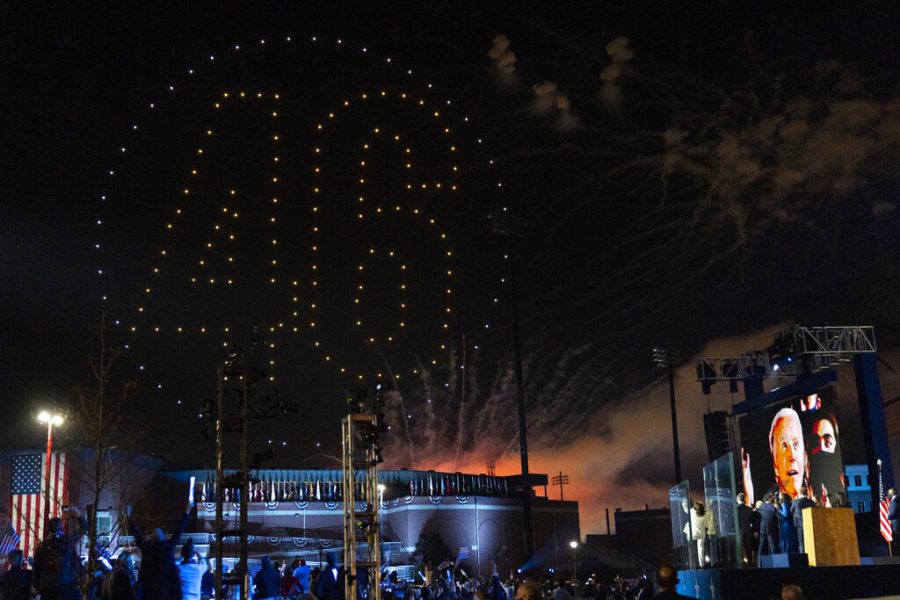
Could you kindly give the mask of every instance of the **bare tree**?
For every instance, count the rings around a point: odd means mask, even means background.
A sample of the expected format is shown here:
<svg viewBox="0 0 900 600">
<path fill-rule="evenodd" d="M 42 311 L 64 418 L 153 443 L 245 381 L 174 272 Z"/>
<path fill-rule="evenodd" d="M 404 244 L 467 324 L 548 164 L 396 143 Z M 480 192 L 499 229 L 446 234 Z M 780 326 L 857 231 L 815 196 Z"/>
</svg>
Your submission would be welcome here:
<svg viewBox="0 0 900 600">
<path fill-rule="evenodd" d="M 145 473 L 140 473 L 133 450 L 138 442 L 138 433 L 129 416 L 128 405 L 137 388 L 136 380 L 114 380 L 116 367 L 123 355 L 125 349 L 110 344 L 107 334 L 106 311 L 101 313 L 101 321 L 96 346 L 88 358 L 90 377 L 86 383 L 76 387 L 76 398 L 69 411 L 69 442 L 73 448 L 72 456 L 77 463 L 72 472 L 89 491 L 93 511 L 88 514 L 88 549 L 89 565 L 83 586 L 86 594 L 94 580 L 94 568 L 100 552 L 97 512 L 103 499 L 113 502 L 118 507 L 131 502 L 142 487 L 140 480 Z M 118 529 L 120 517 L 116 509 L 116 515 L 110 514 L 110 534 Z"/>
</svg>

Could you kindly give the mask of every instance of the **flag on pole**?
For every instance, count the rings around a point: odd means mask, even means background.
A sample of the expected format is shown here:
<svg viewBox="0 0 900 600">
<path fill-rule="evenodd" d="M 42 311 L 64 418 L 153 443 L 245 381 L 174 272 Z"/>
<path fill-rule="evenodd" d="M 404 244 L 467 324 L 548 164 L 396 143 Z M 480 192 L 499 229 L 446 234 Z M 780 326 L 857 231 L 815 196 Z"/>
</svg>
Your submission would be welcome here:
<svg viewBox="0 0 900 600">
<path fill-rule="evenodd" d="M 43 513 L 47 487 L 46 476 L 46 455 L 42 453 L 12 455 L 11 460 L 11 524 L 16 531 L 20 532 L 21 549 L 26 557 L 32 556 L 36 547 L 44 537 Z M 67 504 L 68 486 L 67 456 L 63 453 L 55 453 L 51 456 L 49 490 L 50 505 L 48 514 L 51 518 L 60 516 L 62 507 Z"/>
<path fill-rule="evenodd" d="M 890 499 L 885 498 L 879 502 L 879 510 L 880 532 L 885 541 L 889 543 L 892 541 L 892 529 L 890 521 L 888 519 Z"/>
<path fill-rule="evenodd" d="M 878 472 L 879 500 L 879 517 L 880 533 L 887 543 L 892 542 L 892 527 L 888 518 L 890 499 L 885 497 L 885 493 L 884 488 L 882 472 L 882 462 L 880 458 L 876 461 Z"/>
<path fill-rule="evenodd" d="M 3 529 L 2 537 L 0 537 L 0 554 L 4 555 L 16 548 L 20 541 L 20 537 L 14 528 L 11 521 L 6 520 L 6 525 Z"/>
<path fill-rule="evenodd" d="M 464 546 L 459 548 L 456 559 L 456 563 L 457 565 L 463 561 L 467 560 L 470 556 L 471 550 L 469 546 Z"/>
</svg>

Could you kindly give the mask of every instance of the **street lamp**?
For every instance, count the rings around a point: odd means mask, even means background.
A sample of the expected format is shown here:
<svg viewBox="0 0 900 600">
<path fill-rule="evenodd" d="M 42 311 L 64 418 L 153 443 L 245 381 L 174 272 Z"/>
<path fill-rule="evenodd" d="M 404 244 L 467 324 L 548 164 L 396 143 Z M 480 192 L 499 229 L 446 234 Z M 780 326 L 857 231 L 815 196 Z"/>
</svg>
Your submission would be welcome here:
<svg viewBox="0 0 900 600">
<path fill-rule="evenodd" d="M 50 482 L 51 470 L 52 448 L 52 433 L 53 427 L 62 425 L 64 420 L 63 416 L 58 414 L 52 414 L 47 411 L 42 411 L 37 418 L 39 422 L 47 424 L 48 431 L 47 438 L 47 447 L 45 477 L 45 497 L 43 517 L 45 535 L 49 520 L 50 498 Z"/>
<path fill-rule="evenodd" d="M 578 581 L 577 572 L 577 549 L 579 545 L 578 541 L 573 540 L 568 543 L 572 551 L 573 578 L 577 585 Z"/>
</svg>

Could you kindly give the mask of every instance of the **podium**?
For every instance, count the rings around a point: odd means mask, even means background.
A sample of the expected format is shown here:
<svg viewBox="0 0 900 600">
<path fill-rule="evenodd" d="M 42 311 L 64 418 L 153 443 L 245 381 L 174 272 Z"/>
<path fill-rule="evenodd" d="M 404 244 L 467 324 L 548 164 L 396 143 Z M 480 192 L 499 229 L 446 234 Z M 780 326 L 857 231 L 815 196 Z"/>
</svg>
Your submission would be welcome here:
<svg viewBox="0 0 900 600">
<path fill-rule="evenodd" d="M 839 566 L 860 565 L 860 558 L 853 509 L 841 508 L 808 507 L 802 510 L 804 545 L 803 551 L 807 554 L 810 566 Z"/>
</svg>

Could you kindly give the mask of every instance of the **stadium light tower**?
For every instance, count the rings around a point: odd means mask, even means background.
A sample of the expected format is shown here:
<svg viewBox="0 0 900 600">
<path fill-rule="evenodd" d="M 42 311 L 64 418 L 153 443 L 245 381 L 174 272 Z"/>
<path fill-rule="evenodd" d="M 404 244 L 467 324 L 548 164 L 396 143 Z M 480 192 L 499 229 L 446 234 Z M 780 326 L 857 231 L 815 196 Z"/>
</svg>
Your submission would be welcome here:
<svg viewBox="0 0 900 600">
<path fill-rule="evenodd" d="M 669 390 L 672 427 L 673 449 L 675 468 L 675 483 L 676 485 L 682 481 L 682 475 L 680 457 L 675 394 L 674 375 L 675 366 L 679 359 L 678 353 L 674 351 L 668 346 L 657 346 L 653 348 L 653 359 L 656 366 L 667 371 Z"/>
<path fill-rule="evenodd" d="M 47 441 L 46 462 L 45 479 L 44 483 L 45 493 L 45 498 L 43 516 L 44 531 L 46 531 L 47 524 L 49 520 L 50 498 L 50 484 L 51 470 L 52 448 L 52 432 L 54 426 L 61 426 L 65 420 L 62 415 L 45 411 L 41 411 L 37 418 L 39 422 L 47 424 Z"/>
</svg>

